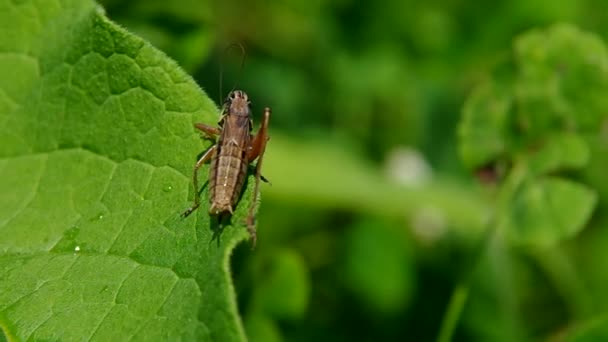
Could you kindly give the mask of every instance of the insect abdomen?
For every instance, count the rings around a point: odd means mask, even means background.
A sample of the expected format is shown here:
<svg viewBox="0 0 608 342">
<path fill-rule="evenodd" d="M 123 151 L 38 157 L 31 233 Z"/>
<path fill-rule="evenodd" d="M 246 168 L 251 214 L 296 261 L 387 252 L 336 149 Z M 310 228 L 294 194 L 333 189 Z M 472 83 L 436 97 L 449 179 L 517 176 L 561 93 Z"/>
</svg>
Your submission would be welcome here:
<svg viewBox="0 0 608 342">
<path fill-rule="evenodd" d="M 216 215 L 223 212 L 231 212 L 239 197 L 244 183 L 247 170 L 246 155 L 244 150 L 236 144 L 229 143 L 219 150 L 212 162 L 209 181 L 210 187 L 210 214 Z"/>
</svg>

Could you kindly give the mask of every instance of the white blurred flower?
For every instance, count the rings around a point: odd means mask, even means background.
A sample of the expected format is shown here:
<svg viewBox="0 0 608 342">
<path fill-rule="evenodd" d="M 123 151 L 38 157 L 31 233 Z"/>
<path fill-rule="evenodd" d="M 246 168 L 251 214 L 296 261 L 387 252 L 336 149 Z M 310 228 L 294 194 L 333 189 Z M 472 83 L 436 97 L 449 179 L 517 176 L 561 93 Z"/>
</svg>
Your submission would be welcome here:
<svg viewBox="0 0 608 342">
<path fill-rule="evenodd" d="M 389 178 L 397 183 L 408 186 L 420 186 L 429 182 L 432 177 L 432 169 L 422 154 L 414 149 L 406 147 L 395 147 L 389 154 L 386 161 L 386 171 Z"/>
</svg>

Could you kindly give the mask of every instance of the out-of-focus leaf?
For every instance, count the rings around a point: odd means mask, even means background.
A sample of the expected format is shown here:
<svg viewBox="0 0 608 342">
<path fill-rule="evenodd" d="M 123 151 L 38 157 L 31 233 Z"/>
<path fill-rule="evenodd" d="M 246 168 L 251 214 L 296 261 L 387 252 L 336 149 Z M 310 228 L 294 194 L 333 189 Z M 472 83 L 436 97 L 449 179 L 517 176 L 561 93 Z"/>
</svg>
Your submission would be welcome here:
<svg viewBox="0 0 608 342">
<path fill-rule="evenodd" d="M 598 134 L 590 136 L 585 139 L 590 151 L 590 156 L 588 165 L 581 171 L 583 179 L 599 193 L 599 205 L 604 209 L 608 203 L 608 181 L 607 183 L 606 178 L 608 167 L 608 129 L 607 131 L 608 125 L 605 124 L 603 131 Z"/>
<path fill-rule="evenodd" d="M 116 16 L 125 16 L 134 19 L 148 18 L 153 19 L 163 18 L 166 20 L 176 19 L 182 23 L 187 23 L 191 24 L 209 21 L 213 18 L 213 2 L 194 0 L 178 0 L 169 2 L 160 0 L 132 0 L 127 4 L 120 0 L 102 0 L 99 2 L 111 11 L 117 10 Z"/>
<path fill-rule="evenodd" d="M 553 26 L 546 30 L 536 30 L 521 36 L 515 43 L 515 56 L 518 69 L 518 77 L 514 88 L 518 110 L 518 123 L 530 134 L 541 134 L 548 131 L 565 127 L 580 130 L 596 130 L 608 115 L 608 50 L 602 40 L 594 34 L 582 31 L 571 25 L 562 24 Z"/>
<path fill-rule="evenodd" d="M 392 314 L 408 306 L 411 297 L 415 280 L 413 268 L 404 237 L 399 235 L 396 229 L 376 221 L 364 221 L 351 229 L 346 239 L 346 251 L 344 263 L 344 285 L 356 294 L 356 297 L 363 301 L 365 305 L 382 314 Z"/>
<path fill-rule="evenodd" d="M 568 237 L 572 237 L 582 229 L 589 218 L 597 201 L 597 197 L 594 191 L 578 183 L 554 177 L 544 177 L 524 182 L 514 194 L 508 206 L 508 212 L 504 218 L 505 229 L 515 242 L 549 245 Z"/>
<path fill-rule="evenodd" d="M 494 161 L 508 152 L 510 138 L 508 132 L 510 120 L 512 100 L 507 90 L 491 82 L 478 87 L 470 96 L 465 103 L 458 132 L 460 153 L 464 163 L 470 168 L 477 168 Z"/>
<path fill-rule="evenodd" d="M 282 341 L 281 333 L 277 325 L 272 319 L 268 317 L 263 314 L 252 314 L 247 316 L 244 323 L 247 334 L 249 341 L 254 342 L 278 342 Z"/>
<path fill-rule="evenodd" d="M 571 332 L 565 340 L 567 342 L 591 342 L 608 341 L 608 319 L 605 317 L 603 317 L 598 319 L 591 321 L 578 327 Z"/>
<path fill-rule="evenodd" d="M 579 169 L 585 167 L 589 160 L 589 149 L 587 144 L 584 139 L 577 135 L 569 133 L 559 133 L 548 136 L 537 151 L 532 151 L 529 162 L 529 167 L 532 174 L 539 175 L 564 169 Z"/>
<path fill-rule="evenodd" d="M 308 304 L 310 292 L 310 282 L 307 267 L 303 260 L 294 250 L 282 249 L 268 255 L 269 260 L 262 259 L 262 264 L 258 270 L 259 284 L 254 295 L 254 305 L 259 305 L 255 311 L 261 309 L 263 313 L 277 319 L 296 319 L 302 317 L 306 311 Z"/>
<path fill-rule="evenodd" d="M 608 100 L 605 95 L 608 91 L 608 50 L 599 38 L 569 25 L 555 25 L 546 30 L 534 30 L 519 37 L 514 44 L 514 63 L 507 66 L 516 74 L 510 77 L 495 77 L 478 87 L 466 102 L 459 131 L 461 157 L 468 167 L 477 168 L 490 164 L 508 165 L 506 180 L 500 184 L 501 205 L 497 212 L 498 220 L 514 239 L 521 242 L 547 244 L 555 243 L 580 231 L 589 219 L 597 201 L 597 196 L 592 189 L 570 180 L 545 176 L 553 172 L 579 170 L 589 164 L 590 154 L 585 135 L 599 133 L 601 124 L 608 116 Z"/>
<path fill-rule="evenodd" d="M 596 130 L 608 115 L 608 100 L 605 95 L 608 91 L 608 51 L 602 41 L 595 36 L 567 25 L 557 25 L 545 31 L 534 31 L 523 35 L 515 42 L 515 58 L 516 76 L 513 81 L 498 79 L 486 82 L 475 90 L 466 102 L 459 130 L 461 156 L 466 165 L 472 168 L 481 166 L 499 157 L 510 159 L 517 153 L 534 150 L 540 139 L 559 148 L 566 147 L 573 154 L 562 157 L 580 158 L 579 162 L 566 162 L 581 167 L 587 155 L 584 144 L 566 130 L 591 131 Z M 559 164 L 555 158 L 550 159 Z"/>
<path fill-rule="evenodd" d="M 121 23 L 128 27 L 131 31 L 145 39 L 177 61 L 181 67 L 190 72 L 194 71 L 203 64 L 210 55 L 215 42 L 215 32 L 208 28 L 200 28 L 177 33 L 165 30 L 149 23 L 141 21 L 126 21 Z"/>
</svg>

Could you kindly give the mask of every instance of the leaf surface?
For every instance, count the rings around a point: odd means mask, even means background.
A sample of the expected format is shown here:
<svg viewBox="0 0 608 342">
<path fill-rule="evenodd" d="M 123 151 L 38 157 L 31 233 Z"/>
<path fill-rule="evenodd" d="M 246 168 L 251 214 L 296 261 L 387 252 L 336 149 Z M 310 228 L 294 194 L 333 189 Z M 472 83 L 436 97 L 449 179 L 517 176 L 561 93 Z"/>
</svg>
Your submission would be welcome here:
<svg viewBox="0 0 608 342">
<path fill-rule="evenodd" d="M 186 219 L 180 217 L 192 198 L 191 171 L 197 157 L 206 147 L 192 127 L 193 122 L 217 122 L 218 108 L 186 73 L 160 51 L 106 19 L 94 2 L 79 0 L 2 1 L 0 8 L 0 202 L 0 325 L 8 337 L 17 340 L 65 340 L 78 339 L 111 340 L 131 338 L 138 340 L 245 340 L 237 310 L 228 266 L 231 249 L 248 235 L 241 226 L 226 227 L 219 243 L 211 242 L 211 222 L 206 213 L 206 191 L 203 191 L 202 208 Z M 245 216 L 250 196 L 250 188 L 241 200 L 232 221 L 238 224 Z"/>
</svg>

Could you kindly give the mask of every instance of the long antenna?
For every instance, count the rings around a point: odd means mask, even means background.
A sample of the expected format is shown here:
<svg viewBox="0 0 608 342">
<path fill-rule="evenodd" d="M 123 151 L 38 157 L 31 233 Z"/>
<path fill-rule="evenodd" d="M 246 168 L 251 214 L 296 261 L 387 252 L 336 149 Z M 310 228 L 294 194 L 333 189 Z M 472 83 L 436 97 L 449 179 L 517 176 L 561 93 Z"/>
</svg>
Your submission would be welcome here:
<svg viewBox="0 0 608 342">
<path fill-rule="evenodd" d="M 236 47 L 240 48 L 241 54 L 241 62 L 239 68 L 239 76 L 243 68 L 246 56 L 246 50 L 242 43 L 232 43 L 226 47 L 223 52 L 222 57 L 220 60 L 220 72 L 219 87 L 220 103 L 224 103 L 224 99 L 222 94 L 223 80 L 223 71 L 224 59 L 223 57 L 227 55 L 231 49 Z M 235 90 L 237 86 L 238 82 L 238 77 L 231 91 L 231 92 Z"/>
</svg>

